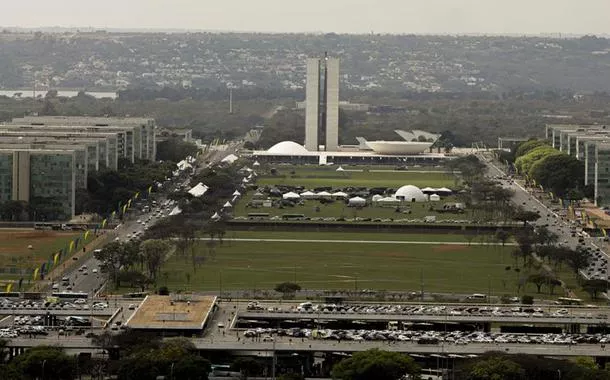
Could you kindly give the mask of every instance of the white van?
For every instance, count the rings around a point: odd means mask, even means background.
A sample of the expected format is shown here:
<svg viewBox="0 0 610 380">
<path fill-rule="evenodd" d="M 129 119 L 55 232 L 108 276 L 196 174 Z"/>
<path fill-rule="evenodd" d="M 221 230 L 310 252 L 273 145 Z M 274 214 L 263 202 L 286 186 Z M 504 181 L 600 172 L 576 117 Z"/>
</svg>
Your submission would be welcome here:
<svg viewBox="0 0 610 380">
<path fill-rule="evenodd" d="M 487 295 L 483 294 L 478 294 L 476 293 L 466 297 L 469 300 L 479 300 L 483 301 L 487 300 Z"/>
</svg>

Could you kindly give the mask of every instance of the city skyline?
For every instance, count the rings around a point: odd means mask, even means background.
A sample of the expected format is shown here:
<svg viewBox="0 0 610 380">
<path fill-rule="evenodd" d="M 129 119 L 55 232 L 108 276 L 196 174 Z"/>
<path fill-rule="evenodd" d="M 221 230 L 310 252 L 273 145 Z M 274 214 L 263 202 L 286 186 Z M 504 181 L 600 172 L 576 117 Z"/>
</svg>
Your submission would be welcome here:
<svg viewBox="0 0 610 380">
<path fill-rule="evenodd" d="M 287 6 L 285 1 L 275 0 L 262 0 L 255 3 L 239 0 L 229 3 L 214 3 L 213 8 L 204 1 L 188 0 L 131 0 L 127 2 L 111 0 L 100 3 L 65 0 L 60 5 L 39 0 L 29 0 L 22 2 L 12 2 L 6 5 L 0 17 L 1 27 L 45 28 L 45 27 L 184 30 L 271 32 L 279 33 L 324 32 L 348 33 L 437 34 L 504 34 L 508 35 L 537 34 L 610 34 L 605 17 L 610 11 L 610 2 L 603 0 L 584 0 L 577 3 L 564 0 L 539 0 L 535 2 L 520 0 L 502 3 L 479 0 L 465 0 L 458 3 L 449 0 L 413 1 L 384 0 L 374 3 L 357 0 L 353 1 L 337 0 L 330 3 L 319 0 L 310 1 L 307 7 Z"/>
</svg>

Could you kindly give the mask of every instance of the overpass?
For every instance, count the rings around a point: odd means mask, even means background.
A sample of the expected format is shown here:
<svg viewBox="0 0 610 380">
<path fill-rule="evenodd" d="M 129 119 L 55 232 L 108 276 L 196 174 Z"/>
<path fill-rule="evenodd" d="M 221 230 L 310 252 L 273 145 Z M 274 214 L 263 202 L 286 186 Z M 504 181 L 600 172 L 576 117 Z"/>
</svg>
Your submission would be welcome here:
<svg viewBox="0 0 610 380">
<path fill-rule="evenodd" d="M 203 351 L 225 351 L 247 353 L 268 354 L 272 352 L 357 352 L 377 348 L 389 351 L 411 354 L 428 355 L 478 355 L 491 351 L 502 351 L 507 353 L 564 357 L 575 356 L 610 357 L 610 347 L 607 351 L 603 345 L 591 344 L 568 345 L 562 344 L 553 345 L 541 344 L 515 344 L 471 343 L 464 345 L 446 344 L 421 344 L 410 342 L 386 342 L 362 341 L 358 342 L 350 341 L 341 342 L 335 341 L 301 340 L 274 342 L 255 342 L 248 340 L 237 341 L 217 340 L 206 338 L 195 338 L 191 340 L 197 349 Z M 10 340 L 6 345 L 11 354 L 18 354 L 28 348 L 41 345 L 51 345 L 63 347 L 67 352 L 101 354 L 102 348 L 94 346 L 91 339 L 79 336 L 73 337 L 19 338 Z"/>
<path fill-rule="evenodd" d="M 609 319 L 605 316 L 589 316 L 581 314 L 576 314 L 561 316 L 550 316 L 548 315 L 540 317 L 508 315 L 481 314 L 471 315 L 465 314 L 457 315 L 448 313 L 444 314 L 398 314 L 364 313 L 350 313 L 286 312 L 248 311 L 238 311 L 236 317 L 246 319 L 285 320 L 302 320 L 306 319 L 329 320 L 387 321 L 432 322 L 491 323 L 547 324 L 584 324 L 588 325 L 607 324 Z"/>
</svg>

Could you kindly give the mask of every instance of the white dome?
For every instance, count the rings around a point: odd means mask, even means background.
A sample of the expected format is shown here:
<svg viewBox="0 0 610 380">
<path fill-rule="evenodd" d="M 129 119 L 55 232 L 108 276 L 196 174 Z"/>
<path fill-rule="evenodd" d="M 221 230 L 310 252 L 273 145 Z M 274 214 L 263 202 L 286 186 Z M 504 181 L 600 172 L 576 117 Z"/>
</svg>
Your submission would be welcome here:
<svg viewBox="0 0 610 380">
<path fill-rule="evenodd" d="M 398 189 L 395 194 L 395 198 L 403 200 L 409 202 L 423 202 L 427 201 L 427 197 L 418 187 L 411 185 L 406 185 Z"/>
<path fill-rule="evenodd" d="M 292 141 L 283 141 L 276 144 L 267 150 L 268 154 L 269 153 L 281 155 L 297 155 L 308 154 L 309 152 L 305 147 Z"/>
</svg>

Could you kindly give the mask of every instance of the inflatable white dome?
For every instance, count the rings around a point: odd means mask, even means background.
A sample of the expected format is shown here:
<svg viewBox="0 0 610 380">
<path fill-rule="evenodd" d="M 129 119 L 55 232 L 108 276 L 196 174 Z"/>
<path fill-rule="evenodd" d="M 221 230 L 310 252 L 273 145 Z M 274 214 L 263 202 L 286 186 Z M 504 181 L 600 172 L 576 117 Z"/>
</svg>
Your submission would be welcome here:
<svg viewBox="0 0 610 380">
<path fill-rule="evenodd" d="M 411 185 L 405 185 L 398 189 L 395 194 L 395 198 L 405 201 L 410 202 L 423 202 L 427 201 L 427 197 L 418 187 Z"/>
<path fill-rule="evenodd" d="M 276 144 L 270 148 L 269 148 L 267 152 L 272 154 L 283 155 L 297 155 L 308 154 L 309 152 L 305 147 L 292 141 L 283 141 Z"/>
</svg>

